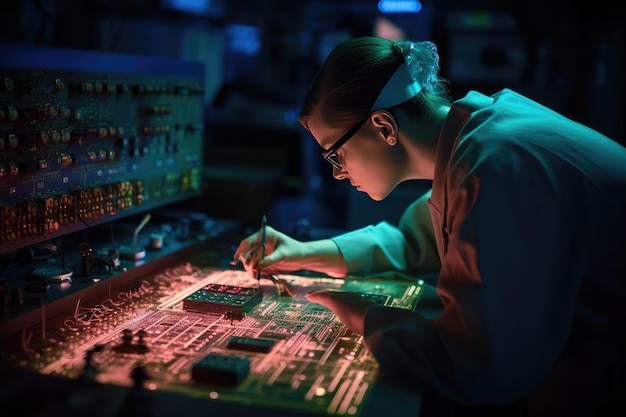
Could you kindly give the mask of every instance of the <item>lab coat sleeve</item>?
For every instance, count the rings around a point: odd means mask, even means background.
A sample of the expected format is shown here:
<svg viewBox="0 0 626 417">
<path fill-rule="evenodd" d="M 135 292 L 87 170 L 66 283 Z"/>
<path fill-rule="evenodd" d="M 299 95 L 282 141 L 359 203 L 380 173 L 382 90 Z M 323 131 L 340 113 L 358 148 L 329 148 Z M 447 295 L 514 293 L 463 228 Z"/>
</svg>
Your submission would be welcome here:
<svg viewBox="0 0 626 417">
<path fill-rule="evenodd" d="M 403 213 L 397 227 L 387 222 L 382 222 L 340 235 L 332 239 L 338 246 L 347 263 L 347 274 L 357 276 L 364 276 L 386 272 L 396 271 L 412 276 L 437 273 L 440 267 L 440 262 L 433 231 L 433 225 L 427 201 L 430 196 L 430 190 L 411 204 Z"/>
<path fill-rule="evenodd" d="M 431 322 L 415 312 L 375 305 L 366 312 L 364 326 L 364 342 L 378 360 L 381 374 L 397 378 L 404 376 L 428 385 L 449 399 L 466 404 L 502 404 L 511 402 L 529 394 L 548 371 L 564 346 L 569 335 L 581 275 L 584 246 L 576 243 L 575 231 L 581 231 L 585 202 L 580 201 L 581 208 L 570 207 L 567 202 L 577 200 L 575 188 L 547 172 L 542 173 L 543 165 L 523 165 L 519 172 L 491 172 L 487 175 L 468 174 L 449 179 L 446 217 L 443 226 L 446 237 L 446 249 L 438 282 L 438 290 L 444 306 L 444 311 Z"/>
</svg>

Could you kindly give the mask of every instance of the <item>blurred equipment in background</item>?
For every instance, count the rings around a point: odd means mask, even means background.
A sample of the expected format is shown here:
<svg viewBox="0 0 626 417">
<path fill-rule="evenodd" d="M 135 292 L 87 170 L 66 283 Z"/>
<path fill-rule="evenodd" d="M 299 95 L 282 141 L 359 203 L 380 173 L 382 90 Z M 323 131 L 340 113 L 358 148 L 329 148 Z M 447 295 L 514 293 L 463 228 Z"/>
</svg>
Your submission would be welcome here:
<svg viewBox="0 0 626 417">
<path fill-rule="evenodd" d="M 520 81 L 521 77 L 526 65 L 526 48 L 524 40 L 519 31 L 515 17 L 507 12 L 498 12 L 486 10 L 458 10 L 449 12 L 445 17 L 445 29 L 448 36 L 446 54 L 446 76 L 456 83 L 479 85 L 517 85 Z"/>
<path fill-rule="evenodd" d="M 124 217 L 157 208 L 199 195 L 203 162 L 203 68 L 201 64 L 161 58 L 64 49 L 16 46 L 2 46 L 0 53 L 4 58 L 1 68 L 3 83 L 0 87 L 0 230 L 0 254 Z"/>
</svg>

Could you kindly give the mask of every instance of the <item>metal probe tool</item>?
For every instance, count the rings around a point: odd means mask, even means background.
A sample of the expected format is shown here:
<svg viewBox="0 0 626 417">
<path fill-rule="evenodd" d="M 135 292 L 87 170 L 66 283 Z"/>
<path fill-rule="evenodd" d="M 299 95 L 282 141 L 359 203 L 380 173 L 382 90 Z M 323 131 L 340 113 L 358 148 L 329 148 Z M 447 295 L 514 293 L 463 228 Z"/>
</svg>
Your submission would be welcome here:
<svg viewBox="0 0 626 417">
<path fill-rule="evenodd" d="M 266 230 L 267 220 L 266 215 L 263 215 L 261 224 L 260 235 L 260 251 L 259 260 L 257 266 L 257 281 L 260 281 L 261 277 L 261 270 L 260 263 L 263 259 L 265 254 L 266 236 Z"/>
</svg>

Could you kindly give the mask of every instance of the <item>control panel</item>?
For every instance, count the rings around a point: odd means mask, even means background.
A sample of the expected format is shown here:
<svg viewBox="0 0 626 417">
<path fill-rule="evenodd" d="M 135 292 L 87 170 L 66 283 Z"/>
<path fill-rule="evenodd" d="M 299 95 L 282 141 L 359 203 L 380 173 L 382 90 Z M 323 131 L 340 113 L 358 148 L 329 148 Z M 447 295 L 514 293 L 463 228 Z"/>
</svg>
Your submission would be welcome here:
<svg viewBox="0 0 626 417">
<path fill-rule="evenodd" d="M 143 212 L 197 195 L 200 189 L 203 148 L 203 92 L 204 68 L 202 64 L 171 59 L 76 50 L 5 45 L 0 47 L 0 136 L 0 254 L 130 215 Z"/>
</svg>

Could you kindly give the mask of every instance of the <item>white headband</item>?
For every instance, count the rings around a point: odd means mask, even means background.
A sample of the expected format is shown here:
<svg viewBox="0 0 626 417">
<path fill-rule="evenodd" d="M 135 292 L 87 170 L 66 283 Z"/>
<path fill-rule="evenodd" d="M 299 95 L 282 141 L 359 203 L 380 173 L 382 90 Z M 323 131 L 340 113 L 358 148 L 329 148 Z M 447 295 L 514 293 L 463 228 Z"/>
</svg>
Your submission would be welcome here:
<svg viewBox="0 0 626 417">
<path fill-rule="evenodd" d="M 371 109 L 371 111 L 392 107 L 401 103 L 411 98 L 417 94 L 422 90 L 423 86 L 421 85 L 411 77 L 409 65 L 405 61 L 394 73 L 382 89 L 379 95 Z"/>
</svg>

